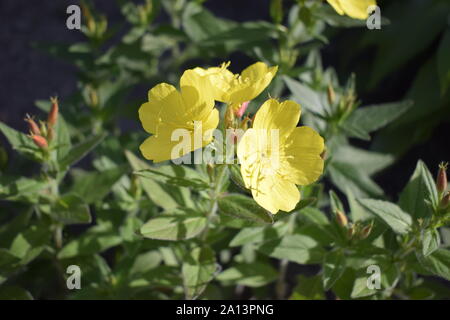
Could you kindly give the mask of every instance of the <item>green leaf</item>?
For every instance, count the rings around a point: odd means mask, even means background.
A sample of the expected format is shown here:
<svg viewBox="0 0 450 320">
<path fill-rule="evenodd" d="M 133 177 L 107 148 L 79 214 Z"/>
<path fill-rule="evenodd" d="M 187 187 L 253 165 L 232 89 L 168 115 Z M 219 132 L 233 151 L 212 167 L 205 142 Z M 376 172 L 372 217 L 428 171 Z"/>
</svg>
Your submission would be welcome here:
<svg viewBox="0 0 450 320">
<path fill-rule="evenodd" d="M 333 161 L 350 164 L 365 172 L 366 174 L 370 176 L 384 169 L 390 165 L 395 161 L 395 157 L 393 155 L 359 149 L 347 144 L 340 144 L 333 153 Z"/>
<path fill-rule="evenodd" d="M 182 22 L 184 30 L 188 35 L 194 42 L 202 42 L 208 39 L 213 38 L 222 32 L 226 31 L 231 25 L 231 23 L 225 20 L 217 18 L 211 13 L 200 5 L 191 1 L 184 10 L 182 18 Z"/>
<path fill-rule="evenodd" d="M 342 192 L 346 192 L 347 189 L 351 190 L 356 197 L 364 197 L 371 196 L 375 197 L 383 195 L 383 191 L 367 174 L 367 173 L 354 166 L 350 164 L 339 162 L 334 162 L 332 161 L 329 165 L 328 169 L 332 180 L 335 186 L 339 188 Z"/>
<path fill-rule="evenodd" d="M 179 165 L 181 166 L 164 166 L 156 168 L 150 168 L 137 171 L 133 172 L 137 175 L 144 178 L 148 178 L 160 181 L 169 184 L 178 186 L 189 187 L 200 190 L 209 189 L 210 187 L 208 182 L 203 179 L 198 172 L 189 168 L 185 166 Z"/>
<path fill-rule="evenodd" d="M 422 253 L 424 257 L 428 256 L 438 249 L 440 245 L 440 237 L 439 233 L 437 229 L 428 229 L 424 231 L 422 241 Z"/>
<path fill-rule="evenodd" d="M 12 253 L 8 250 L 3 248 L 0 248 L 0 285 L 5 281 L 6 281 L 11 274 L 17 271 L 19 264 L 21 259 Z"/>
<path fill-rule="evenodd" d="M 387 125 L 399 117 L 411 108 L 413 102 L 409 100 L 407 101 L 368 106 L 356 109 L 347 119 L 342 126 L 346 128 L 355 128 L 355 130 L 363 130 L 367 133 L 375 131 Z"/>
<path fill-rule="evenodd" d="M 273 258 L 284 259 L 301 264 L 317 263 L 323 259 L 324 250 L 319 247 L 317 241 L 310 237 L 299 234 L 294 234 L 292 235 L 287 235 L 281 238 L 262 243 L 257 250 Z"/>
<path fill-rule="evenodd" d="M 260 262 L 256 262 L 249 264 L 238 264 L 221 272 L 216 279 L 224 283 L 224 285 L 235 285 L 237 284 L 250 287 L 259 287 L 264 286 L 268 284 L 277 279 L 278 273 L 273 267 L 266 263 Z"/>
<path fill-rule="evenodd" d="M 0 198 L 2 199 L 14 201 L 22 201 L 30 203 L 37 203 L 39 199 L 40 194 L 48 185 L 47 181 L 42 181 L 38 180 L 20 177 L 20 178 L 2 175 L 0 178 Z"/>
<path fill-rule="evenodd" d="M 378 291 L 375 289 L 370 289 L 367 284 L 367 282 L 369 275 L 364 275 L 356 278 L 354 282 L 351 294 L 351 298 L 361 298 L 370 296 L 375 294 Z"/>
<path fill-rule="evenodd" d="M 301 275 L 298 278 L 298 283 L 293 292 L 289 300 L 324 300 L 325 296 L 324 292 L 322 288 L 322 278 L 318 275 L 310 277 L 305 276 Z"/>
<path fill-rule="evenodd" d="M 264 209 L 262 208 L 252 199 L 243 195 L 237 194 L 230 194 L 219 198 L 218 202 L 218 206 L 221 212 L 225 213 L 225 214 L 239 218 L 255 221 L 255 222 L 271 224 L 273 223 L 273 219 L 270 213 L 269 213 Z"/>
<path fill-rule="evenodd" d="M 345 211 L 343 205 L 341 201 L 337 195 L 333 190 L 330 190 L 329 193 L 331 208 L 333 213 L 339 210 L 343 212 Z"/>
<path fill-rule="evenodd" d="M 182 267 L 182 273 L 186 299 L 197 299 L 205 289 L 209 282 L 212 280 L 217 269 L 214 251 L 208 247 L 201 248 L 196 248 L 192 250 L 184 261 Z"/>
<path fill-rule="evenodd" d="M 64 171 L 79 161 L 83 158 L 93 149 L 106 137 L 106 133 L 96 135 L 88 138 L 72 148 L 64 157 L 60 160 L 59 165 Z"/>
<path fill-rule="evenodd" d="M 294 97 L 292 98 L 308 111 L 312 113 L 322 117 L 326 116 L 327 112 L 326 107 L 321 103 L 320 96 L 314 91 L 307 86 L 287 76 L 283 76 L 284 81 Z"/>
<path fill-rule="evenodd" d="M 164 190 L 164 189 L 158 182 L 148 178 L 139 177 L 139 181 L 140 181 L 144 190 L 150 199 L 157 205 L 161 207 L 166 210 L 172 210 L 178 206 L 177 202 L 173 198 L 169 193 Z M 138 170 L 150 169 L 151 167 L 146 163 L 140 159 L 135 156 L 134 154 L 127 150 L 125 154 L 133 170 L 137 171 Z"/>
<path fill-rule="evenodd" d="M 112 168 L 97 172 L 83 173 L 75 177 L 75 181 L 71 189 L 71 192 L 75 193 L 82 198 L 84 203 L 89 204 L 102 200 L 111 190 L 114 185 L 128 170 L 128 166 L 120 166 Z"/>
<path fill-rule="evenodd" d="M 253 243 L 266 242 L 270 240 L 277 239 L 281 238 L 287 231 L 288 225 L 283 223 L 276 223 L 274 226 L 262 227 L 244 228 L 238 232 L 230 242 L 230 247 L 235 247 Z"/>
<path fill-rule="evenodd" d="M 450 86 L 450 59 L 448 58 L 450 55 L 450 30 L 447 30 L 444 35 L 440 43 L 437 53 L 437 67 L 440 80 L 442 96 L 445 94 Z"/>
<path fill-rule="evenodd" d="M 444 278 L 450 281 L 450 251 L 445 249 L 437 249 L 431 254 L 425 257 L 420 253 L 416 253 L 418 259 L 422 267 L 423 267 L 427 270 L 433 274 Z"/>
<path fill-rule="evenodd" d="M 56 203 L 53 207 L 51 212 L 51 216 L 55 219 L 65 224 L 89 224 L 92 220 L 89 208 L 89 206 L 85 203 L 83 198 L 76 194 L 72 194 L 68 193 L 60 197 Z"/>
<path fill-rule="evenodd" d="M 111 222 L 104 222 L 102 224 L 92 227 L 83 234 L 65 245 L 58 254 L 58 259 L 65 259 L 83 255 L 90 255 L 104 251 L 121 243 L 122 239 L 116 230 L 114 230 Z"/>
<path fill-rule="evenodd" d="M 57 149 L 57 159 L 60 161 L 68 154 L 71 148 L 71 142 L 70 135 L 66 122 L 63 117 L 59 114 L 57 122 L 55 126 L 56 139 L 55 140 L 55 146 Z"/>
<path fill-rule="evenodd" d="M 144 237 L 161 240 L 181 240 L 193 238 L 199 234 L 205 229 L 207 222 L 207 218 L 203 216 L 175 215 L 171 216 L 163 215 L 152 219 L 147 222 L 141 227 L 140 232 Z"/>
<path fill-rule="evenodd" d="M 12 128 L 8 126 L 4 123 L 0 121 L 0 131 L 4 134 L 14 150 L 26 154 L 36 155 L 39 150 L 38 148 L 27 135 Z"/>
<path fill-rule="evenodd" d="M 395 232 L 399 234 L 404 234 L 408 233 L 411 229 L 412 225 L 412 221 L 411 216 L 404 212 L 401 208 L 394 204 L 386 201 L 377 200 L 369 199 L 360 199 L 359 202 L 372 213 L 383 221 Z"/>
<path fill-rule="evenodd" d="M 371 218 L 371 216 L 369 212 L 358 202 L 355 196 L 351 190 L 350 189 L 346 189 L 345 193 L 347 197 L 350 209 L 352 220 L 354 222 L 361 220 L 365 220 Z"/>
<path fill-rule="evenodd" d="M 438 194 L 434 180 L 431 174 L 423 161 L 419 160 L 415 170 L 408 183 L 400 195 L 399 204 L 401 208 L 416 218 L 420 218 L 431 217 L 432 211 L 426 202 L 428 199 L 436 209 L 438 205 Z"/>
<path fill-rule="evenodd" d="M 345 270 L 346 266 L 345 260 L 345 256 L 342 250 L 334 250 L 336 251 L 331 251 L 325 255 L 323 266 L 323 286 L 325 290 L 329 290 L 340 277 L 341 277 Z"/>
<path fill-rule="evenodd" d="M 20 287 L 14 286 L 4 286 L 0 288 L 0 300 L 33 300 L 33 298 L 31 294 L 26 290 Z"/>
</svg>

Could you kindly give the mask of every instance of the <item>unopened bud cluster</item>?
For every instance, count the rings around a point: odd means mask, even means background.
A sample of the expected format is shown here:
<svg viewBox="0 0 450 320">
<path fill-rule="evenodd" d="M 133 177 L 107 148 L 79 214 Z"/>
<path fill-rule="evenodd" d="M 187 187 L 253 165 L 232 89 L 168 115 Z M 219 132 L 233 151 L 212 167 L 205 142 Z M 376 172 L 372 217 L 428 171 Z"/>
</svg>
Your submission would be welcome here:
<svg viewBox="0 0 450 320">
<path fill-rule="evenodd" d="M 342 228 L 346 231 L 346 235 L 348 240 L 356 239 L 361 240 L 365 239 L 369 236 L 371 232 L 373 227 L 373 223 L 363 224 L 359 222 L 354 223 L 350 223 L 345 213 L 338 209 L 335 212 L 336 223 Z"/>
<path fill-rule="evenodd" d="M 58 119 L 59 109 L 58 99 L 55 97 L 51 97 L 51 108 L 48 114 L 47 121 L 39 121 L 39 126 L 36 122 L 33 117 L 27 115 L 24 120 L 27 122 L 29 130 L 29 136 L 36 146 L 45 151 L 48 147 L 50 142 L 54 139 L 56 134 L 54 128 L 56 124 Z"/>
</svg>

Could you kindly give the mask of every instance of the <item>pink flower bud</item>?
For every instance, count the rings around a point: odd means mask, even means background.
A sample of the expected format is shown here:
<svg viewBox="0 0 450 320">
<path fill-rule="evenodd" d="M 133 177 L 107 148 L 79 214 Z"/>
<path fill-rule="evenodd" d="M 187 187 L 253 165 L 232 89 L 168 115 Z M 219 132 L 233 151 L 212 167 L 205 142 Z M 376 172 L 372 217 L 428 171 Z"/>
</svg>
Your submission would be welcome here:
<svg viewBox="0 0 450 320">
<path fill-rule="evenodd" d="M 55 96 L 54 98 L 51 98 L 51 100 L 52 104 L 51 109 L 48 115 L 48 119 L 47 121 L 49 125 L 49 126 L 53 126 L 56 124 L 58 116 L 59 109 L 58 100 Z"/>
<path fill-rule="evenodd" d="M 249 102 L 248 100 L 247 102 L 243 102 L 235 112 L 235 114 L 238 118 L 242 117 L 246 110 L 248 106 Z"/>
<path fill-rule="evenodd" d="M 38 126 L 34 120 L 33 120 L 28 114 L 24 120 L 28 123 L 28 124 L 30 132 L 35 135 L 41 135 L 41 132 Z"/>
<path fill-rule="evenodd" d="M 38 147 L 42 149 L 46 149 L 48 148 L 48 144 L 47 140 L 43 137 L 39 135 L 32 135 L 31 137 L 33 141 Z"/>
</svg>

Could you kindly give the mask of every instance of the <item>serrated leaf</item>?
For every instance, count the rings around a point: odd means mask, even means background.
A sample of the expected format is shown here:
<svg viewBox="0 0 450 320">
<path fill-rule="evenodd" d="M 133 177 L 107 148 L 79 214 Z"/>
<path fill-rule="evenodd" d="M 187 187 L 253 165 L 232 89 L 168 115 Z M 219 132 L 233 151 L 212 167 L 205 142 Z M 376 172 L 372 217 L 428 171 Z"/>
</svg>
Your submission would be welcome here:
<svg viewBox="0 0 450 320">
<path fill-rule="evenodd" d="M 401 208 L 394 204 L 386 201 L 377 200 L 369 199 L 360 199 L 359 202 L 372 213 L 387 224 L 393 231 L 399 234 L 404 234 L 408 233 L 411 229 L 412 225 L 412 220 L 410 215 L 401 210 Z"/>
<path fill-rule="evenodd" d="M 57 159 L 60 161 L 68 154 L 71 148 L 71 142 L 70 135 L 66 122 L 63 117 L 59 114 L 58 119 L 55 128 L 56 139 L 55 140 L 54 145 L 57 149 Z"/>
<path fill-rule="evenodd" d="M 203 190 L 210 188 L 208 182 L 203 179 L 197 171 L 191 169 L 184 166 L 164 166 L 156 168 L 149 168 L 141 170 L 135 171 L 134 173 L 139 176 L 144 178 L 148 178 L 164 182 L 165 183 L 178 186 L 194 188 L 194 189 Z"/>
<path fill-rule="evenodd" d="M 424 257 L 428 256 L 438 249 L 440 245 L 440 237 L 439 233 L 437 229 L 428 229 L 424 231 L 422 241 L 422 253 Z"/>
<path fill-rule="evenodd" d="M 213 278 L 217 268 L 214 252 L 211 248 L 207 247 L 197 248 L 192 250 L 184 261 L 182 267 L 182 273 L 186 299 L 196 299 L 205 289 L 208 284 Z"/>
<path fill-rule="evenodd" d="M 52 208 L 51 215 L 54 219 L 62 223 L 67 224 L 89 224 L 92 220 L 89 207 L 80 196 L 76 194 L 72 194 L 68 193 L 60 197 Z"/>
<path fill-rule="evenodd" d="M 152 219 L 147 222 L 141 227 L 140 232 L 144 237 L 161 240 L 181 240 L 193 238 L 202 232 L 206 226 L 207 222 L 207 218 L 203 216 L 176 215 L 170 216 L 163 215 Z"/>
<path fill-rule="evenodd" d="M 375 289 L 370 289 L 368 285 L 367 284 L 368 276 L 360 276 L 355 279 L 351 293 L 351 298 L 361 298 L 370 296 L 376 293 L 378 291 Z"/>
<path fill-rule="evenodd" d="M 328 167 L 329 173 L 334 184 L 337 187 L 343 192 L 349 189 L 358 197 L 364 197 L 371 196 L 375 197 L 383 194 L 383 190 L 367 175 L 367 173 L 349 164 L 340 162 L 331 162 Z"/>
<path fill-rule="evenodd" d="M 281 238 L 282 235 L 287 231 L 288 225 L 283 223 L 278 223 L 273 226 L 265 227 L 261 227 L 245 228 L 239 231 L 231 241 L 229 245 L 231 247 L 235 247 L 253 243 L 266 242 L 275 239 Z"/>
<path fill-rule="evenodd" d="M 316 275 L 317 276 L 308 277 L 301 275 L 298 278 L 298 283 L 293 292 L 289 300 L 321 300 L 325 299 L 325 294 L 322 288 L 322 280 L 320 276 Z"/>
<path fill-rule="evenodd" d="M 327 112 L 326 108 L 321 102 L 319 95 L 309 87 L 287 76 L 284 76 L 283 79 L 291 92 L 295 101 L 297 102 L 308 111 L 312 113 L 322 117 L 326 116 Z"/>
<path fill-rule="evenodd" d="M 338 196 L 337 195 L 333 190 L 330 190 L 329 193 L 330 200 L 332 212 L 334 213 L 338 210 L 344 212 L 344 208 L 342 203 Z"/>
<path fill-rule="evenodd" d="M 106 133 L 96 135 L 88 138 L 76 145 L 59 161 L 59 165 L 62 170 L 66 170 L 71 166 L 75 164 L 83 158 L 93 149 L 106 137 Z"/>
<path fill-rule="evenodd" d="M 71 188 L 71 192 L 75 193 L 81 197 L 86 204 L 91 204 L 95 202 L 103 199 L 111 190 L 113 186 L 128 170 L 128 166 L 121 166 L 97 172 L 92 172 L 84 173 L 80 175 L 75 177 L 75 181 Z"/>
<path fill-rule="evenodd" d="M 450 281 L 450 251 L 445 249 L 438 249 L 426 257 L 421 254 L 416 252 L 416 255 L 422 267 L 423 267 L 427 270 L 433 274 L 444 278 Z"/>
<path fill-rule="evenodd" d="M 145 192 L 152 201 L 157 205 L 161 207 L 166 210 L 172 210 L 178 207 L 178 204 L 170 194 L 164 190 L 160 184 L 152 179 L 145 178 L 139 177 L 139 181 L 140 181 Z M 134 154 L 127 150 L 125 154 L 133 170 L 142 170 L 151 168 L 148 164 L 134 155 Z"/>
<path fill-rule="evenodd" d="M 271 215 L 266 210 L 262 208 L 252 199 L 243 195 L 237 194 L 230 194 L 219 198 L 218 202 L 218 206 L 221 212 L 228 215 L 243 219 L 251 220 L 256 222 L 269 224 L 273 223 L 273 219 Z"/>
<path fill-rule="evenodd" d="M 399 202 L 399 206 L 404 210 L 416 218 L 422 218 L 429 217 L 432 213 L 432 212 L 425 200 L 430 200 L 434 207 L 436 208 L 438 204 L 438 195 L 434 179 L 423 161 L 419 160 L 415 169 L 415 170 L 408 183 L 400 195 Z"/>
<path fill-rule="evenodd" d="M 116 230 L 113 229 L 112 223 L 108 222 L 101 223 L 102 224 L 92 227 L 82 235 L 66 244 L 60 251 L 58 254 L 58 259 L 65 259 L 84 255 L 84 256 L 102 252 L 103 251 L 120 244 L 122 239 Z"/>
<path fill-rule="evenodd" d="M 14 150 L 27 154 L 37 155 L 35 154 L 40 151 L 37 147 L 27 135 L 12 128 L 8 126 L 4 123 L 0 121 L 0 131 L 4 134 Z"/>
<path fill-rule="evenodd" d="M 260 262 L 257 262 L 249 264 L 238 264 L 221 272 L 216 279 L 224 283 L 224 285 L 234 285 L 239 284 L 244 286 L 253 287 L 260 287 L 269 284 L 277 278 L 278 274 L 276 270 L 268 264 Z"/>
<path fill-rule="evenodd" d="M 377 130 L 387 125 L 405 113 L 413 105 L 413 101 L 406 101 L 376 105 L 359 108 L 350 115 L 342 126 L 346 128 L 354 128 L 365 131 L 366 134 Z"/>
<path fill-rule="evenodd" d="M 313 238 L 298 234 L 291 235 L 287 235 L 281 238 L 262 243 L 258 248 L 259 251 L 273 258 L 284 259 L 301 264 L 317 263 L 323 259 L 324 251 Z"/>
</svg>

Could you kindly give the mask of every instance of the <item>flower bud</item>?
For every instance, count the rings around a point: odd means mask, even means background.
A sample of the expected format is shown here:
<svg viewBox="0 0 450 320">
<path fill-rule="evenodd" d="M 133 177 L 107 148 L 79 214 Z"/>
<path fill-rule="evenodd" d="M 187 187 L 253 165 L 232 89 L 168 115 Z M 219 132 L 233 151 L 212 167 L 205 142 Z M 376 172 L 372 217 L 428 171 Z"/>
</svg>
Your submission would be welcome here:
<svg viewBox="0 0 450 320">
<path fill-rule="evenodd" d="M 441 193 L 445 192 L 447 189 L 447 176 L 446 172 L 448 164 L 443 162 L 439 164 L 439 169 L 436 183 L 438 192 Z"/>
<path fill-rule="evenodd" d="M 362 240 L 367 238 L 370 234 L 372 230 L 373 226 L 372 222 L 371 224 L 367 225 L 361 230 L 359 236 L 361 240 L 362 238 Z"/>
<path fill-rule="evenodd" d="M 330 106 L 334 105 L 335 101 L 335 92 L 331 84 L 329 84 L 327 90 L 327 95 L 328 101 L 330 105 Z"/>
<path fill-rule="evenodd" d="M 355 233 L 355 229 L 354 225 L 351 225 L 349 229 L 348 227 L 347 235 L 348 239 L 352 239 Z"/>
<path fill-rule="evenodd" d="M 348 224 L 348 220 L 346 216 L 343 212 L 338 209 L 336 211 L 336 220 L 338 224 L 342 227 L 346 227 Z"/>
<path fill-rule="evenodd" d="M 27 114 L 25 119 L 24 120 L 28 123 L 29 129 L 31 133 L 31 134 L 36 135 L 41 135 L 41 131 L 40 131 L 39 127 L 33 119 Z"/>
<path fill-rule="evenodd" d="M 34 143 L 41 149 L 46 149 L 48 148 L 48 144 L 47 140 L 43 137 L 39 135 L 31 135 L 31 137 Z"/>
<path fill-rule="evenodd" d="M 89 86 L 88 90 L 89 92 L 89 96 L 90 102 L 89 100 L 90 105 L 92 108 L 96 108 L 97 107 L 99 103 L 99 99 L 98 94 L 96 90 L 90 86 Z"/>
<path fill-rule="evenodd" d="M 49 142 L 53 140 L 55 136 L 55 131 L 53 127 L 51 126 L 49 126 L 47 132 L 47 136 L 46 134 L 47 139 Z"/>
<path fill-rule="evenodd" d="M 232 128 L 234 123 L 235 115 L 231 106 L 228 106 L 227 110 L 226 110 L 224 118 L 224 122 L 225 128 Z"/>
<path fill-rule="evenodd" d="M 56 124 L 58 116 L 59 110 L 59 106 L 57 97 L 53 97 L 51 98 L 50 99 L 52 104 L 50 112 L 49 112 L 47 121 L 49 126 L 53 126 Z"/>
<path fill-rule="evenodd" d="M 235 111 L 235 113 L 236 117 L 241 118 L 245 112 L 249 104 L 249 101 L 245 102 L 243 102 Z"/>
</svg>

